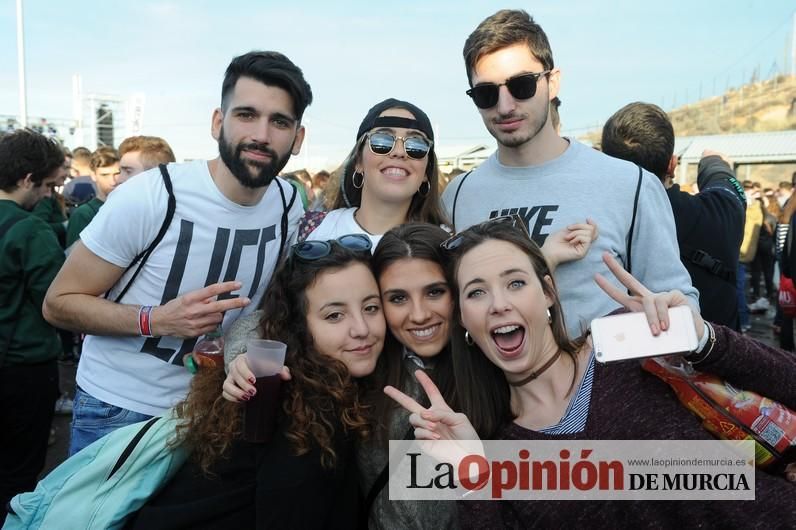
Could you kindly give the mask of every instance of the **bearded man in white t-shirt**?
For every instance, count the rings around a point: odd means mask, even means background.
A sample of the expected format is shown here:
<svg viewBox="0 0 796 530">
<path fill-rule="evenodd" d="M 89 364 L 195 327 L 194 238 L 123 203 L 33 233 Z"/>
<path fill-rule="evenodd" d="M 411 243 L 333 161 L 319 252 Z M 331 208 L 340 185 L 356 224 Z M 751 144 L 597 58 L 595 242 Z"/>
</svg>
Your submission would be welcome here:
<svg viewBox="0 0 796 530">
<path fill-rule="evenodd" d="M 185 396 L 191 376 L 182 364 L 183 355 L 191 352 L 198 338 L 256 308 L 278 260 L 283 241 L 289 241 L 303 212 L 290 184 L 276 177 L 292 154 L 298 154 L 306 132 L 300 120 L 313 95 L 300 69 L 285 56 L 275 52 L 251 52 L 233 59 L 223 81 L 221 105 L 212 116 L 212 133 L 219 145 L 219 158 L 167 165 L 177 205 L 167 230 L 120 301 L 115 302 L 131 279 L 137 267 L 127 268 L 154 241 L 163 224 L 169 198 L 160 169 L 148 170 L 118 187 L 85 231 L 47 293 L 44 305 L 44 315 L 54 326 L 88 333 L 78 370 L 70 455 L 117 428 L 162 414 Z"/>
</svg>

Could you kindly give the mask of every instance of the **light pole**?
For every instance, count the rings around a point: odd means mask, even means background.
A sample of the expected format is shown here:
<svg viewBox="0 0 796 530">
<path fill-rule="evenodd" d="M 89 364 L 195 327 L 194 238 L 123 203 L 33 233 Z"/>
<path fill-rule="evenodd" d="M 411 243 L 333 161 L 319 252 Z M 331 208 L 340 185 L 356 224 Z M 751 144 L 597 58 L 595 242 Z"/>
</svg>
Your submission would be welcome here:
<svg viewBox="0 0 796 530">
<path fill-rule="evenodd" d="M 794 11 L 793 16 L 793 23 L 791 33 L 791 37 L 792 41 L 791 46 L 791 75 L 796 77 L 796 11 Z"/>
<path fill-rule="evenodd" d="M 26 89 L 25 66 L 24 41 L 24 35 L 23 12 L 22 0 L 16 0 L 17 16 L 17 38 L 18 60 L 19 92 L 19 121 L 22 128 L 27 127 Z"/>
</svg>

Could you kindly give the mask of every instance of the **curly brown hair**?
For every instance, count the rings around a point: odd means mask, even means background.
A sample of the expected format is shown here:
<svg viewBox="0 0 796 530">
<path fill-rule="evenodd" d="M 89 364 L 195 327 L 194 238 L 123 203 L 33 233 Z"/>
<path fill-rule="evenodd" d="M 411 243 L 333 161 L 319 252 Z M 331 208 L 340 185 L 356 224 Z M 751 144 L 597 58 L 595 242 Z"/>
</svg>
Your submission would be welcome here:
<svg viewBox="0 0 796 530">
<path fill-rule="evenodd" d="M 369 253 L 355 252 L 333 244 L 328 256 L 309 262 L 288 258 L 275 273 L 260 306 L 264 313 L 260 326 L 260 336 L 287 343 L 285 364 L 290 367 L 291 381 L 283 382 L 281 390 L 282 414 L 278 421 L 286 421 L 285 436 L 291 443 L 296 455 L 306 454 L 315 447 L 320 449 L 322 466 L 333 468 L 337 458 L 334 445 L 335 430 L 342 426 L 344 433 L 366 439 L 370 433 L 368 411 L 360 396 L 360 383 L 351 377 L 345 364 L 318 352 L 307 325 L 308 304 L 305 293 L 321 273 L 342 269 L 359 262 L 370 270 Z M 241 405 L 225 401 L 219 394 L 225 377 L 223 370 L 203 368 L 193 379 L 187 399 L 176 407 L 177 415 L 187 421 L 178 430 L 177 443 L 185 443 L 193 447 L 192 455 L 205 473 L 209 473 L 213 463 L 226 453 L 241 432 Z"/>
<path fill-rule="evenodd" d="M 185 420 L 177 425 L 174 445 L 184 444 L 192 448 L 191 456 L 198 464 L 204 473 L 211 475 L 211 467 L 217 458 L 225 454 L 242 431 L 242 404 L 227 401 L 222 397 L 220 391 L 226 375 L 222 367 L 202 366 L 201 370 L 192 379 L 189 393 L 185 400 L 176 405 L 175 410 L 176 417 Z"/>
</svg>

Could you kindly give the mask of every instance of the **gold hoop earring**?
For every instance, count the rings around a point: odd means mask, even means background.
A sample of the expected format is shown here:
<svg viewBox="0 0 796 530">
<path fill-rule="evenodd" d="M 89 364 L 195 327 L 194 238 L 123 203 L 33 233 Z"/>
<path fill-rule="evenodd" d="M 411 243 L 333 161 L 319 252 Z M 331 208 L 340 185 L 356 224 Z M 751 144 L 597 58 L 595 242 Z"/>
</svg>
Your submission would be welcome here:
<svg viewBox="0 0 796 530">
<path fill-rule="evenodd" d="M 474 343 L 474 342 L 469 333 L 469 331 L 465 331 L 464 337 L 465 335 L 465 341 L 468 346 L 472 346 Z"/>
<path fill-rule="evenodd" d="M 429 194 L 430 190 L 430 184 L 428 180 L 425 180 L 420 186 L 418 190 L 418 194 L 423 197 L 427 196 Z M 423 191 L 424 189 L 424 184 L 425 186 L 425 191 Z"/>
<path fill-rule="evenodd" d="M 360 173 L 355 170 L 352 176 L 352 182 L 353 186 L 357 189 L 361 189 L 364 185 L 364 174 Z M 357 176 L 358 176 L 362 177 L 358 185 L 357 184 Z"/>
</svg>

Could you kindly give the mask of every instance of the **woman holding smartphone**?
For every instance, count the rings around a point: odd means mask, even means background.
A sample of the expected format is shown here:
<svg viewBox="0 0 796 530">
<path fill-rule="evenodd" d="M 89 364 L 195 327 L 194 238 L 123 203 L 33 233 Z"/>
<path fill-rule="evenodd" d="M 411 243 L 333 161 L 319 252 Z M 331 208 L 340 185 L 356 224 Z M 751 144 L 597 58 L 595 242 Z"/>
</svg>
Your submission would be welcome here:
<svg viewBox="0 0 796 530">
<path fill-rule="evenodd" d="M 462 325 L 453 331 L 452 347 L 459 414 L 454 412 L 436 393 L 433 383 L 420 373 L 416 374 L 435 404 L 425 408 L 393 387 L 385 391 L 411 412 L 409 419 L 417 439 L 588 440 L 622 440 L 713 439 L 697 418 L 680 405 L 667 385 L 632 362 L 606 366 L 596 363 L 588 336 L 572 341 L 567 336 L 555 285 L 542 254 L 516 221 L 506 218 L 473 226 L 445 242 L 451 259 L 448 270 Z M 687 523 L 705 525 L 716 524 L 786 526 L 794 520 L 793 486 L 778 476 L 756 471 L 756 499 L 755 503 L 604 501 L 595 502 L 460 501 L 459 519 L 464 527 L 561 527 L 580 523 L 598 527 L 638 523 L 669 527 Z M 796 403 L 796 358 L 751 340 L 722 326 L 709 327 L 695 314 L 697 333 L 704 347 L 693 355 L 693 363 L 749 390 L 757 391 L 792 408 Z M 606 258 L 607 265 L 633 293 L 632 297 L 600 280 L 610 295 L 633 310 L 645 310 L 656 326 L 667 327 L 665 308 L 687 303 L 683 295 L 676 292 L 653 295 L 611 259 Z"/>
</svg>

